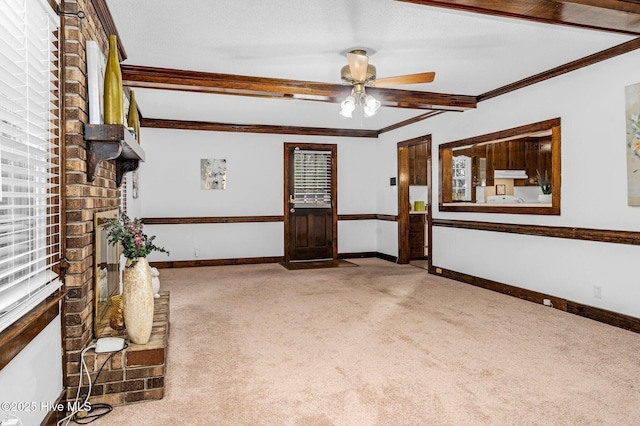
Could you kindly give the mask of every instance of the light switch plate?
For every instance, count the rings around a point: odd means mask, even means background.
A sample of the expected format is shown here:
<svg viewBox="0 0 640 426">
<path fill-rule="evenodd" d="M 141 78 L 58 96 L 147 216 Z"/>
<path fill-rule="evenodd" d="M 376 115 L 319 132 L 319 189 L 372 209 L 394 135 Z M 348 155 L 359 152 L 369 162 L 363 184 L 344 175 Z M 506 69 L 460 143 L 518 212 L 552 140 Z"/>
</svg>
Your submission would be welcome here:
<svg viewBox="0 0 640 426">
<path fill-rule="evenodd" d="M 98 339 L 96 344 L 95 353 L 101 353 L 118 352 L 124 348 L 124 339 L 116 337 L 107 337 Z"/>
</svg>

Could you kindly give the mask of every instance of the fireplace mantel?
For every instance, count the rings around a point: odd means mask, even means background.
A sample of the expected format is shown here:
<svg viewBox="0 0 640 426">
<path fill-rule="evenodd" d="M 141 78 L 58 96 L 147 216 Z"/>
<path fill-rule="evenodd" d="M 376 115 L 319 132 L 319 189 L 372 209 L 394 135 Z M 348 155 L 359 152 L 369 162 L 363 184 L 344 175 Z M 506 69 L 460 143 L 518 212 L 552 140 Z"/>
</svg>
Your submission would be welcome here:
<svg viewBox="0 0 640 426">
<path fill-rule="evenodd" d="M 145 152 L 133 136 L 126 127 L 122 125 L 106 124 L 84 124 L 84 138 L 87 143 L 87 179 L 90 183 L 96 178 L 101 161 L 116 159 L 116 185 L 120 187 L 124 176 L 127 172 L 137 170 L 140 161 L 145 161 Z"/>
</svg>

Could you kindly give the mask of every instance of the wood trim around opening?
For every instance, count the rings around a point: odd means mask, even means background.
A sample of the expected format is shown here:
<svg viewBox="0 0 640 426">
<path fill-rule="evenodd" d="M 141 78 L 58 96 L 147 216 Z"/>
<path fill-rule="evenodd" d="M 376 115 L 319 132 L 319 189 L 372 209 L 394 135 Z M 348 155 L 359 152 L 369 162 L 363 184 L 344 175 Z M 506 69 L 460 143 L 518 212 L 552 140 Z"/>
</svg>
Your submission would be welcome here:
<svg viewBox="0 0 640 426">
<path fill-rule="evenodd" d="M 409 222 L 409 159 L 409 146 L 398 142 L 397 149 L 397 168 L 398 184 L 397 188 L 398 208 L 398 263 L 403 264 L 409 263 L 410 259 Z"/>
<path fill-rule="evenodd" d="M 438 148 L 439 154 L 440 185 L 439 192 L 439 212 L 465 212 L 542 215 L 560 215 L 561 175 L 561 136 L 561 118 L 555 118 L 529 124 L 454 141 L 441 144 Z M 503 142 L 507 139 L 516 139 L 521 136 L 542 131 L 551 131 L 552 145 L 551 151 L 552 201 L 551 206 L 547 205 L 494 204 L 484 203 L 464 202 L 460 203 L 452 201 L 450 185 L 452 181 L 451 168 L 454 149 L 462 147 L 479 145 L 496 141 Z"/>
<path fill-rule="evenodd" d="M 538 122 L 524 125 L 494 132 L 445 143 L 439 145 L 439 149 L 445 149 L 461 147 L 468 145 L 476 144 L 513 137 L 522 134 L 533 133 L 557 127 L 561 125 L 561 118 L 554 118 Z"/>
<path fill-rule="evenodd" d="M 431 266 L 431 240 L 430 242 L 431 230 L 430 225 L 432 204 L 431 199 L 432 195 L 431 191 L 432 173 L 432 138 L 430 134 L 403 141 L 397 143 L 397 153 L 398 193 L 398 215 L 397 219 L 398 225 L 398 263 L 405 264 L 410 262 L 410 248 L 409 233 L 410 229 L 409 202 L 409 188 L 410 184 L 409 169 L 409 147 L 423 144 L 427 144 L 427 155 L 426 159 L 427 177 L 427 186 L 428 190 L 427 199 L 427 205 L 428 253 L 427 257 L 428 261 L 428 270 Z"/>
</svg>

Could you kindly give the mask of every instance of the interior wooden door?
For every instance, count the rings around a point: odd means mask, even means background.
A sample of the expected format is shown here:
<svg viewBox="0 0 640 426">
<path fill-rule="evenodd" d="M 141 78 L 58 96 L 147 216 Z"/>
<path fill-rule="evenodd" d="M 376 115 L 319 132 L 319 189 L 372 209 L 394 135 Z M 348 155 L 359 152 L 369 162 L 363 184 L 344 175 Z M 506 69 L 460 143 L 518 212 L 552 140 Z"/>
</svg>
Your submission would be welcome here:
<svg viewBox="0 0 640 426">
<path fill-rule="evenodd" d="M 285 257 L 287 261 L 323 259 L 335 259 L 337 255 L 336 173 L 336 146 L 320 144 L 285 144 Z"/>
<path fill-rule="evenodd" d="M 398 203 L 398 255 L 397 262 L 403 264 L 409 263 L 411 259 L 411 240 L 410 217 L 409 186 L 419 184 L 428 186 L 427 196 L 426 217 L 428 230 L 426 234 L 429 255 L 427 256 L 429 269 L 431 273 L 432 265 L 431 222 L 432 224 L 431 211 L 432 190 L 431 185 L 431 135 L 426 135 L 397 143 Z M 422 177 L 418 180 L 414 177 L 418 168 Z M 418 151 L 421 164 L 416 167 L 416 161 Z M 424 246 L 424 233 L 423 240 L 420 245 Z M 415 174 L 412 179 L 411 173 Z"/>
</svg>

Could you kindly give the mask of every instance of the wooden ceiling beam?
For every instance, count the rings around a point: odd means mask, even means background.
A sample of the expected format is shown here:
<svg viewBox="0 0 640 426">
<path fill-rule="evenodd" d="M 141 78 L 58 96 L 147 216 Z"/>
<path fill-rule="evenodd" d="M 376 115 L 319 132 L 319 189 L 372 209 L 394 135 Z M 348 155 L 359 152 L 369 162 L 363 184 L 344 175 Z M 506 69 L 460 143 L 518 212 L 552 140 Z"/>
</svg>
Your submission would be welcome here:
<svg viewBox="0 0 640 426">
<path fill-rule="evenodd" d="M 249 124 L 239 124 L 212 122 L 159 119 L 150 118 L 142 118 L 140 123 L 141 127 L 152 128 L 170 129 L 193 130 L 244 133 L 255 133 L 278 134 L 301 135 L 328 136 L 335 137 L 354 137 L 377 138 L 379 133 L 377 130 L 325 128 L 315 127 L 287 126 L 271 125 Z"/>
<path fill-rule="evenodd" d="M 538 0 L 516 1 L 492 0 L 395 0 L 402 2 L 453 9 L 504 17 L 516 18 L 551 24 L 566 25 L 633 35 L 640 35 L 640 4 L 635 0 Z"/>
<path fill-rule="evenodd" d="M 291 99 L 339 103 L 350 94 L 351 86 L 305 81 L 245 76 L 129 65 L 121 65 L 123 85 L 130 88 L 142 88 L 187 91 L 206 93 L 248 96 L 279 99 Z M 383 88 L 367 87 L 366 92 L 374 96 L 386 107 L 451 111 L 460 111 L 476 108 L 476 96 L 457 95 Z"/>
</svg>

